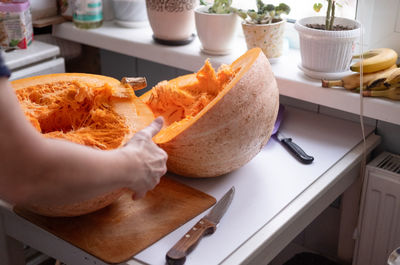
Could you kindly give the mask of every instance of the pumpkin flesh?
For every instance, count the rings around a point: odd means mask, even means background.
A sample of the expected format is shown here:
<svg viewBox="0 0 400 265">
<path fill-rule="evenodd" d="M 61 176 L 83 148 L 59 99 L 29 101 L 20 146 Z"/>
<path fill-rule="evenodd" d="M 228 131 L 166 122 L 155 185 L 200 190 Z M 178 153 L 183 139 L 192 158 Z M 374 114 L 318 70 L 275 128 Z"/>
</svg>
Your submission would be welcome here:
<svg viewBox="0 0 400 265">
<path fill-rule="evenodd" d="M 152 120 L 154 116 L 134 94 L 130 87 L 121 87 L 118 80 L 106 79 L 101 76 L 89 75 L 59 74 L 33 78 L 29 80 L 18 81 L 11 83 L 16 90 L 16 94 L 26 116 L 35 128 L 46 137 L 64 139 L 81 144 L 104 150 L 114 149 L 125 143 L 134 133 L 143 128 Z M 139 108 L 146 109 L 139 113 Z M 131 107 L 125 109 L 129 103 Z"/>
<path fill-rule="evenodd" d="M 183 131 L 192 123 L 196 120 L 196 116 L 211 102 L 218 96 L 225 87 L 234 77 L 238 69 L 235 71 L 228 65 L 222 65 L 216 74 L 215 71 L 208 60 L 207 60 L 202 68 L 195 74 L 191 74 L 179 77 L 169 81 L 163 81 L 159 83 L 151 90 L 141 97 L 151 109 L 155 116 L 163 116 L 165 121 L 165 127 L 154 137 L 154 141 L 159 144 L 167 141 L 176 136 L 179 132 Z"/>
</svg>

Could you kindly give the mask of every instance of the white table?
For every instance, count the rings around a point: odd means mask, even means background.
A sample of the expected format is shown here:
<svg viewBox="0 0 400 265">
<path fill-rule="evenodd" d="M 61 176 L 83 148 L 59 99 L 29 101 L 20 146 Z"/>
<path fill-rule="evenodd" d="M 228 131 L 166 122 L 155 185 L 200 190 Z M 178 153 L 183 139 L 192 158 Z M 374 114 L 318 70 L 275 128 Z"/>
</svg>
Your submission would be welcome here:
<svg viewBox="0 0 400 265">
<path fill-rule="evenodd" d="M 273 138 L 256 157 L 240 169 L 221 177 L 210 179 L 192 179 L 176 177 L 179 181 L 203 191 L 218 199 L 233 185 L 236 189 L 236 194 L 232 204 L 213 235 L 204 238 L 196 248 L 188 257 L 186 264 L 261 264 L 267 264 L 299 233 L 334 200 L 341 194 L 357 179 L 359 172 L 357 168 L 362 160 L 364 147 L 367 154 L 379 143 L 380 138 L 372 133 L 373 128 L 366 128 L 366 143 L 362 143 L 361 129 L 359 124 L 319 114 L 287 107 L 282 128 L 283 133 L 291 137 L 312 156 L 316 157 L 312 165 L 303 165 L 293 158 L 280 143 Z M 18 265 L 18 241 L 29 245 L 70 265 L 103 264 L 105 263 L 14 214 L 9 205 L 3 203 L 0 208 L 1 217 L 0 226 L 3 236 L 0 232 L 0 261 L 9 260 L 5 265 Z M 140 253 L 124 264 L 164 264 L 167 251 L 205 212 L 169 234 Z"/>
</svg>

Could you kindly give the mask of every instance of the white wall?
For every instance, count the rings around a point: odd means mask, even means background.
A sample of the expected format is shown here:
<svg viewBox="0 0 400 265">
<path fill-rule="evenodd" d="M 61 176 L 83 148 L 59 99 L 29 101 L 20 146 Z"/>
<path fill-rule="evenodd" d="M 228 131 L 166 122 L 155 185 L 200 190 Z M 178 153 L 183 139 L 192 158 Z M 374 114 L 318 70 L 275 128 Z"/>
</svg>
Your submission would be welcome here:
<svg viewBox="0 0 400 265">
<path fill-rule="evenodd" d="M 364 34 L 363 43 L 364 49 L 379 48 L 386 47 L 395 49 L 400 55 L 400 0 L 358 0 L 357 13 L 357 18 L 362 24 L 364 28 Z"/>
</svg>

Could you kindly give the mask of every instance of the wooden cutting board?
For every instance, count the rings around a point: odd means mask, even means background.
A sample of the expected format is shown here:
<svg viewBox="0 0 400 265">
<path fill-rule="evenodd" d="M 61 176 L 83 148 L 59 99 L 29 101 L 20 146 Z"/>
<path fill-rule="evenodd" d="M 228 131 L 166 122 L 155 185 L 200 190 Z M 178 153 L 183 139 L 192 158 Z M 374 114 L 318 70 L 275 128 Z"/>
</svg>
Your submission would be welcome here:
<svg viewBox="0 0 400 265">
<path fill-rule="evenodd" d="M 13 208 L 16 213 L 33 223 L 108 263 L 119 263 L 127 260 L 142 250 L 212 206 L 216 202 L 215 198 L 195 189 L 168 178 L 163 177 L 155 189 L 147 193 L 146 197 L 140 200 L 133 201 L 131 192 L 125 193 L 116 201 L 108 207 L 93 213 L 77 217 L 66 217 L 58 218 L 41 216 L 20 208 Z"/>
</svg>

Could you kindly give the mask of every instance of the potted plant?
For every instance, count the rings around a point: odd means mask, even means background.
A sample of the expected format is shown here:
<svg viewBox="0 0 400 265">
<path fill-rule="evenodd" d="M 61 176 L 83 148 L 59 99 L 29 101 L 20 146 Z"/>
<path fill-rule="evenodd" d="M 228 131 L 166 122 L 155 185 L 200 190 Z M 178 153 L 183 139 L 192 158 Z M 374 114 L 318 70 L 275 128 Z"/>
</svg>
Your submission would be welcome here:
<svg viewBox="0 0 400 265">
<path fill-rule="evenodd" d="M 289 14 L 290 8 L 287 4 L 281 3 L 277 6 L 270 4 L 264 4 L 262 0 L 257 0 L 257 11 L 252 9 L 246 11 L 240 10 L 236 10 L 236 13 L 244 20 L 242 26 L 248 49 L 256 47 L 260 47 L 268 59 L 272 59 L 280 57 L 282 55 L 283 47 L 284 33 L 286 20 L 280 16 L 284 14 Z"/>
<path fill-rule="evenodd" d="M 216 55 L 223 55 L 227 54 L 232 50 L 233 42 L 237 27 L 237 15 L 234 13 L 235 9 L 231 7 L 232 0 L 214 0 L 213 5 L 207 5 L 204 1 L 200 0 L 200 6 L 195 11 L 195 23 L 198 36 L 202 46 L 201 50 L 205 53 Z"/>
<path fill-rule="evenodd" d="M 166 45 L 184 45 L 190 43 L 195 38 L 194 31 L 195 28 L 194 23 L 194 10 L 197 5 L 197 0 L 170 0 L 166 1 L 154 0 L 146 0 L 146 7 L 148 19 L 153 32 L 153 39 L 158 43 Z"/>
<path fill-rule="evenodd" d="M 326 16 L 320 16 L 306 17 L 295 22 L 295 29 L 298 31 L 300 43 L 301 63 L 300 67 L 308 76 L 319 78 L 337 78 L 347 73 L 351 62 L 354 46 L 354 41 L 358 39 L 361 32 L 360 30 L 361 24 L 355 20 L 339 17 L 335 17 L 336 6 L 340 4 L 333 0 L 328 0 Z M 317 12 L 322 8 L 322 3 L 314 4 L 314 8 Z"/>
</svg>

